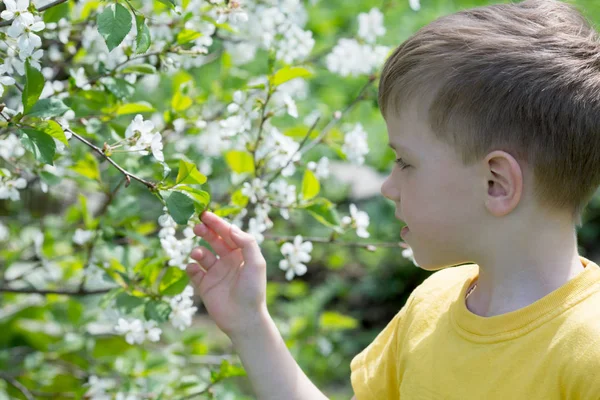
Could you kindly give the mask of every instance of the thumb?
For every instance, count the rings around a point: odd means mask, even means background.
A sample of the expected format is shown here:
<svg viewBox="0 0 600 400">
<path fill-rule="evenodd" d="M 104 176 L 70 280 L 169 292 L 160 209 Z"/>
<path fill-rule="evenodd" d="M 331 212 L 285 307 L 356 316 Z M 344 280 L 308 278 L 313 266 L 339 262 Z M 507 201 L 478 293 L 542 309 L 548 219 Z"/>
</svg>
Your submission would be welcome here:
<svg viewBox="0 0 600 400">
<path fill-rule="evenodd" d="M 259 266 L 264 266 L 266 263 L 256 240 L 251 234 L 244 232 L 238 228 L 235 224 L 231 224 L 231 236 L 234 242 L 242 251 L 243 256 L 246 263 L 250 262 L 254 265 Z"/>
</svg>

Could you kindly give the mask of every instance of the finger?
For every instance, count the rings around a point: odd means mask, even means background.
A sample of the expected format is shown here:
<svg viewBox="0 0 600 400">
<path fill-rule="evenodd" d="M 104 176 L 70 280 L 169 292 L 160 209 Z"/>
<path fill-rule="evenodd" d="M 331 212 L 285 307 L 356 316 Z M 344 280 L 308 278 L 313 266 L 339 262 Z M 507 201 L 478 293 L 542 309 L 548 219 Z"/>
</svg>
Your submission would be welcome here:
<svg viewBox="0 0 600 400">
<path fill-rule="evenodd" d="M 230 231 L 232 224 L 230 224 L 215 214 L 208 211 L 204 211 L 201 216 L 201 220 L 212 230 L 218 234 L 230 248 L 235 249 L 237 246 L 231 237 Z"/>
<path fill-rule="evenodd" d="M 190 257 L 198 262 L 204 269 L 208 271 L 216 262 L 218 260 L 216 256 L 209 250 L 203 246 L 195 247 L 190 254 Z"/>
<path fill-rule="evenodd" d="M 259 246 L 254 236 L 241 230 L 236 226 L 232 224 L 231 232 L 232 232 L 231 236 L 237 246 L 241 249 L 245 264 L 255 266 L 261 268 L 266 268 L 266 262 L 262 254 Z"/>
<path fill-rule="evenodd" d="M 222 257 L 234 249 L 227 245 L 223 239 L 214 231 L 205 224 L 199 224 L 194 227 L 193 231 L 199 236 L 203 238 L 213 249 L 220 257 Z"/>
<path fill-rule="evenodd" d="M 186 272 L 193 283 L 195 286 L 199 287 L 203 277 L 206 275 L 206 271 L 202 269 L 202 267 L 196 263 L 191 263 L 186 266 Z"/>
</svg>

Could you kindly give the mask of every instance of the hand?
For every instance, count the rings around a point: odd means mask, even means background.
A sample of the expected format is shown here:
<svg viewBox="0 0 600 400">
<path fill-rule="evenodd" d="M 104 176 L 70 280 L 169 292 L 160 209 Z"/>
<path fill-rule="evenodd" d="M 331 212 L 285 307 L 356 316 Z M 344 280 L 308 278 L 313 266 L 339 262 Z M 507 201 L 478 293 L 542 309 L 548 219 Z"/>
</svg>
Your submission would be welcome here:
<svg viewBox="0 0 600 400">
<path fill-rule="evenodd" d="M 255 239 L 251 234 L 241 231 L 237 226 L 228 223 L 213 213 L 206 211 L 201 214 L 202 223 L 195 226 L 193 232 L 209 243 L 216 255 L 202 245 L 192 249 L 190 256 L 199 263 L 187 264 L 186 271 L 193 284 L 198 290 L 203 303 L 211 317 L 222 331 L 230 336 L 243 332 L 253 324 L 261 313 L 266 313 L 266 262 Z"/>
</svg>

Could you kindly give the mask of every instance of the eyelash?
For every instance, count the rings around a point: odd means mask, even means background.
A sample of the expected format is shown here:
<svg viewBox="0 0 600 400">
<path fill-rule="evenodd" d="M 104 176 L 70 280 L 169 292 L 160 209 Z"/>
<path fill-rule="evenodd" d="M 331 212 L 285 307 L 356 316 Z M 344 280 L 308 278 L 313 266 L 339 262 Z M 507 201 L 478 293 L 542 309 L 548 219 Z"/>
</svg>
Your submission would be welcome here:
<svg viewBox="0 0 600 400">
<path fill-rule="evenodd" d="M 404 162 L 401 158 L 399 158 L 395 160 L 396 164 L 400 165 L 402 170 L 403 169 L 404 169 L 409 166 L 409 165 Z"/>
</svg>

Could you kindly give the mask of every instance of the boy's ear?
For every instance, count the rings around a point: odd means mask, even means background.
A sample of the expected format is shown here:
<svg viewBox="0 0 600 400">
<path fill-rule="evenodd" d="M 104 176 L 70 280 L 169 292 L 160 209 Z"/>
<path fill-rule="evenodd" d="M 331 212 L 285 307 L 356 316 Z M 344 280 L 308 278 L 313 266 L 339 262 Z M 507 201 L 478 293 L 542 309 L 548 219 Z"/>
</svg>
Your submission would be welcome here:
<svg viewBox="0 0 600 400">
<path fill-rule="evenodd" d="M 519 164 L 514 157 L 505 151 L 497 150 L 488 154 L 484 160 L 484 165 L 486 169 L 487 189 L 487 196 L 485 202 L 486 207 L 492 215 L 500 217 L 510 213 L 515 209 L 521 199 L 523 188 L 523 172 Z"/>
</svg>

